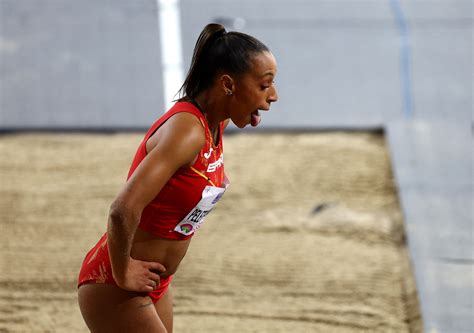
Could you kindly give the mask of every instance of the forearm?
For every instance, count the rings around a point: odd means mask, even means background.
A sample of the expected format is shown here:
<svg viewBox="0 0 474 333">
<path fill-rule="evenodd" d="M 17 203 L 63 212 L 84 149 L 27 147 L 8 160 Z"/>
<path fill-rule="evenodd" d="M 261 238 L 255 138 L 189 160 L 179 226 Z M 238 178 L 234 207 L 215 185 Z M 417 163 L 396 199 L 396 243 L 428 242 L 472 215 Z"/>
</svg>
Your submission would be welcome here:
<svg viewBox="0 0 474 333">
<path fill-rule="evenodd" d="M 124 278 L 127 271 L 130 259 L 130 255 L 134 234 L 139 221 L 139 216 L 120 208 L 116 208 L 112 207 L 110 211 L 109 216 L 107 233 L 109 254 L 114 278 L 119 279 Z"/>
</svg>

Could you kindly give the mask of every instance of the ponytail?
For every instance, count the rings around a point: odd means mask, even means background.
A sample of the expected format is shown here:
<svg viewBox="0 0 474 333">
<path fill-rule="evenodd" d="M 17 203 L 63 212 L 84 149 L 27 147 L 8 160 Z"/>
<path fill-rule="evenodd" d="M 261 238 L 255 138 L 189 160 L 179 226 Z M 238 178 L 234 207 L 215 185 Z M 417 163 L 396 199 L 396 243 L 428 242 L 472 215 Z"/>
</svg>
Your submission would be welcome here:
<svg viewBox="0 0 474 333">
<path fill-rule="evenodd" d="M 227 32 L 222 24 L 211 23 L 204 28 L 198 38 L 195 46 L 190 67 L 184 82 L 179 91 L 180 96 L 179 101 L 184 101 L 194 99 L 198 94 L 211 86 L 216 75 L 220 71 L 224 71 L 234 75 L 241 75 L 249 71 L 251 64 L 251 58 L 254 54 L 270 50 L 264 44 L 252 36 L 238 32 Z"/>
</svg>

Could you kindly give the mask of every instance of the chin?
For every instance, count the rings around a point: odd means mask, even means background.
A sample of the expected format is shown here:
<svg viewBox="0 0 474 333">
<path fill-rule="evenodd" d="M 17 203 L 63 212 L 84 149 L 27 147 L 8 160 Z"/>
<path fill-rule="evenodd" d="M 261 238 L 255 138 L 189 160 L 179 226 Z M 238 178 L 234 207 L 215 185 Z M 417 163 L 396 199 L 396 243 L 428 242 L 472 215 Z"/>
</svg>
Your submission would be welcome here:
<svg viewBox="0 0 474 333">
<path fill-rule="evenodd" d="M 232 119 L 232 123 L 237 127 L 241 129 L 247 126 L 249 124 L 245 122 L 239 123 L 233 120 Z"/>
</svg>

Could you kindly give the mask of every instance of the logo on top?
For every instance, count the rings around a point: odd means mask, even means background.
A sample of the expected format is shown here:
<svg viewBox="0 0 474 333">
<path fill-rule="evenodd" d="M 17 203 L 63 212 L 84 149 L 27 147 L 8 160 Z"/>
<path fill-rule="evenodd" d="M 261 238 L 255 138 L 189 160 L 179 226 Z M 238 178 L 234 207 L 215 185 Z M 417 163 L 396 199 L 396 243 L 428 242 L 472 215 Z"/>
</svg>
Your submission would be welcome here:
<svg viewBox="0 0 474 333">
<path fill-rule="evenodd" d="M 188 233 L 192 231 L 193 230 L 193 226 L 190 224 L 184 224 L 180 226 L 181 231 L 182 231 L 187 234 Z"/>
<path fill-rule="evenodd" d="M 213 149 L 214 148 L 210 147 L 210 151 L 208 153 L 204 153 L 204 157 L 207 159 L 209 159 L 211 155 L 212 151 L 213 153 Z"/>
<path fill-rule="evenodd" d="M 216 169 L 223 165 L 224 160 L 223 159 L 223 154 L 221 154 L 219 158 L 214 162 L 209 164 L 207 170 L 207 172 L 212 172 L 216 171 Z"/>
</svg>

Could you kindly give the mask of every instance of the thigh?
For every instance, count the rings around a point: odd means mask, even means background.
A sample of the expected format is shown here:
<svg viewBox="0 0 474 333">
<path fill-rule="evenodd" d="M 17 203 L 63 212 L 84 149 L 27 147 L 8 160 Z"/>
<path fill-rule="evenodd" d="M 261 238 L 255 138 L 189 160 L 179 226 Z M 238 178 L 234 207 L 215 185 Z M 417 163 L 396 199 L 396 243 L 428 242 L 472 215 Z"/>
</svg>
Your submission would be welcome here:
<svg viewBox="0 0 474 333">
<path fill-rule="evenodd" d="M 160 319 L 150 298 L 145 294 L 125 291 L 114 285 L 104 284 L 85 284 L 80 287 L 78 293 L 79 304 L 81 312 L 88 327 L 93 333 L 112 332 L 146 332 L 167 333 L 166 328 Z"/>
<path fill-rule="evenodd" d="M 173 298 L 171 285 L 160 299 L 155 303 L 155 308 L 158 315 L 162 322 L 166 328 L 168 333 L 172 333 L 173 329 Z"/>
</svg>

